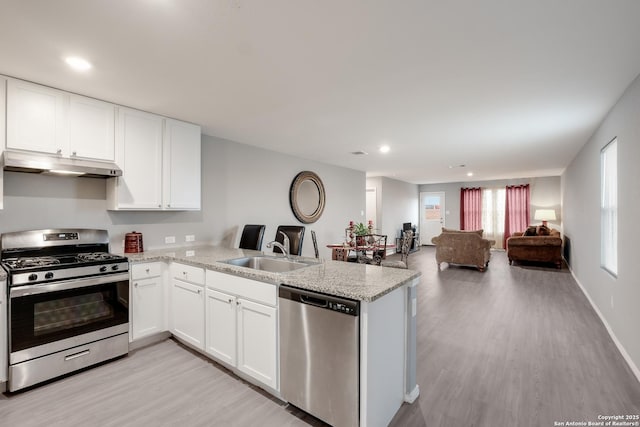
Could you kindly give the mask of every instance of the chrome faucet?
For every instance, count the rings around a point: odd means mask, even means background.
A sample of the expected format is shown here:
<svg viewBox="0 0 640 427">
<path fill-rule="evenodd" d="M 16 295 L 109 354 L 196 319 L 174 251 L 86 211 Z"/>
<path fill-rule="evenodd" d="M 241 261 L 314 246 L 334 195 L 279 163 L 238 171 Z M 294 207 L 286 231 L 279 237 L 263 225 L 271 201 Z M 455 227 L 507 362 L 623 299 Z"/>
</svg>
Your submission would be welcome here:
<svg viewBox="0 0 640 427">
<path fill-rule="evenodd" d="M 290 241 L 287 235 L 287 234 L 282 231 L 279 232 L 283 235 L 284 240 L 284 244 L 279 243 L 279 242 L 274 240 L 274 241 L 267 243 L 266 247 L 268 248 L 272 248 L 274 246 L 280 248 L 283 253 L 285 258 L 288 259 L 290 258 L 289 251 L 290 245 Z"/>
</svg>

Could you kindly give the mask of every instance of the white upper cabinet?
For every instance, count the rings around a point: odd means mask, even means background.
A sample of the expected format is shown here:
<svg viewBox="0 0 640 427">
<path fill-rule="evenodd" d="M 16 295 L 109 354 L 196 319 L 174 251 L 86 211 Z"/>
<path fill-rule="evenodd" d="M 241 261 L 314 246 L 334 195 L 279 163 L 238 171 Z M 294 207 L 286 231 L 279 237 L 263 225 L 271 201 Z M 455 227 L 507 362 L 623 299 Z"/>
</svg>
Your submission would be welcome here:
<svg viewBox="0 0 640 427">
<path fill-rule="evenodd" d="M 77 95 L 70 95 L 69 106 L 69 149 L 71 157 L 98 159 L 114 161 L 115 149 L 114 135 L 115 129 L 115 106 L 109 103 Z"/>
<path fill-rule="evenodd" d="M 115 105 L 106 102 L 19 80 L 9 79 L 7 86 L 7 135 L 6 148 L 57 155 L 69 158 L 81 158 L 112 162 L 114 158 L 114 149 Z"/>
<path fill-rule="evenodd" d="M 182 210 L 199 210 L 201 199 L 201 131 L 199 126 L 171 119 L 165 119 L 164 150 L 163 200 L 165 209 Z"/>
<path fill-rule="evenodd" d="M 120 106 L 118 113 L 116 136 L 116 162 L 123 172 L 123 176 L 116 178 L 110 178 L 107 188 L 107 196 L 110 209 L 155 210 L 162 208 L 162 140 L 163 118 L 156 115 Z"/>
<path fill-rule="evenodd" d="M 118 108 L 116 132 L 116 162 L 124 172 L 121 177 L 110 179 L 107 188 L 108 205 L 110 210 L 199 210 L 201 197 L 201 135 L 199 126 L 132 109 L 122 107 Z"/>
<path fill-rule="evenodd" d="M 63 154 L 63 149 L 67 146 L 65 95 L 62 91 L 18 80 L 10 79 L 7 86 L 7 139 L 6 144 L 7 148 L 53 154 Z"/>
</svg>

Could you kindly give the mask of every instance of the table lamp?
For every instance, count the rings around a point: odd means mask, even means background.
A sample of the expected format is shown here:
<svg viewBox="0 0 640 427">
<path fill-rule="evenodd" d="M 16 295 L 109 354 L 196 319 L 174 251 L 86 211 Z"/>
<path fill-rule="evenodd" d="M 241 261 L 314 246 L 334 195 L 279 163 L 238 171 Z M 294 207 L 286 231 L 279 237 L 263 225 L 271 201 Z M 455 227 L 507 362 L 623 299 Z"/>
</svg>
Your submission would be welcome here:
<svg viewBox="0 0 640 427">
<path fill-rule="evenodd" d="M 555 210 L 551 209 L 537 209 L 534 215 L 534 219 L 542 221 L 542 225 L 546 227 L 547 225 L 547 221 L 555 221 L 556 219 Z"/>
</svg>

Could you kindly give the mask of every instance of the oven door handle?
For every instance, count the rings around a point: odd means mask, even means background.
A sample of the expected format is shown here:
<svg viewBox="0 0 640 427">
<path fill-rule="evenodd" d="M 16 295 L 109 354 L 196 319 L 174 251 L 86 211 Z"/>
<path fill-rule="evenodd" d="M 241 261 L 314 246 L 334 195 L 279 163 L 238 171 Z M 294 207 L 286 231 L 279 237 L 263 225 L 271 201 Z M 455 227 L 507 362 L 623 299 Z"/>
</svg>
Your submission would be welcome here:
<svg viewBox="0 0 640 427">
<path fill-rule="evenodd" d="M 129 281 L 129 276 L 128 272 L 114 274 L 101 276 L 67 280 L 56 282 L 11 287 L 9 295 L 10 299 L 58 291 L 68 290 L 124 281 Z"/>
</svg>

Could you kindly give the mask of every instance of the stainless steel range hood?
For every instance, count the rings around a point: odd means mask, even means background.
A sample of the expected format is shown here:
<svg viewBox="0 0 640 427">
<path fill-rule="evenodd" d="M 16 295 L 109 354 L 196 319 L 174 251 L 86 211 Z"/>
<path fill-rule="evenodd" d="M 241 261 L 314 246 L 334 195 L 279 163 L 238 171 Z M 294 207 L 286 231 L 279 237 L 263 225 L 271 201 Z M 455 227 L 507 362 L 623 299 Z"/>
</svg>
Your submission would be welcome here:
<svg viewBox="0 0 640 427">
<path fill-rule="evenodd" d="M 3 152 L 3 166 L 4 170 L 9 171 L 55 175 L 77 176 L 99 178 L 117 177 L 122 175 L 122 170 L 114 163 L 95 161 L 80 159 L 73 159 L 30 153 L 10 151 Z"/>
</svg>

